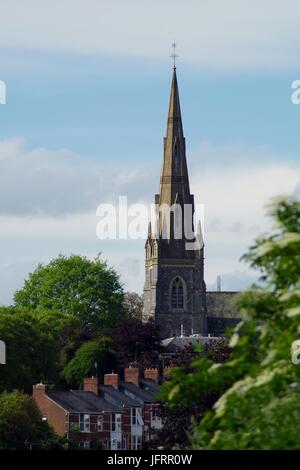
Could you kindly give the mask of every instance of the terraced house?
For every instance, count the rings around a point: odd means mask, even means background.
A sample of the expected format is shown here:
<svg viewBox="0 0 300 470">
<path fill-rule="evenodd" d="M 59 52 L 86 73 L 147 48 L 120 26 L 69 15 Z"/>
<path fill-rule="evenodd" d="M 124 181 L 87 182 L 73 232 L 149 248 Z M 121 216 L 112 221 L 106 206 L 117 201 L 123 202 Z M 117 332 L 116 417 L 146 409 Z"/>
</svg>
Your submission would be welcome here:
<svg viewBox="0 0 300 470">
<path fill-rule="evenodd" d="M 67 437 L 69 441 L 77 442 L 82 448 L 102 448 L 114 450 L 129 449 L 134 450 L 142 448 L 143 444 L 151 439 L 157 430 L 161 429 L 162 425 L 161 419 L 158 415 L 158 405 L 156 399 L 160 389 L 158 381 L 158 370 L 154 368 L 145 370 L 142 378 L 139 369 L 135 367 L 129 367 L 124 370 L 124 381 L 120 380 L 119 374 L 113 372 L 104 376 L 104 383 L 100 385 L 98 377 L 91 377 L 84 380 L 83 390 L 60 391 L 48 390 L 45 384 L 40 383 L 33 386 L 33 396 L 43 416 L 53 428 L 58 435 Z"/>
</svg>

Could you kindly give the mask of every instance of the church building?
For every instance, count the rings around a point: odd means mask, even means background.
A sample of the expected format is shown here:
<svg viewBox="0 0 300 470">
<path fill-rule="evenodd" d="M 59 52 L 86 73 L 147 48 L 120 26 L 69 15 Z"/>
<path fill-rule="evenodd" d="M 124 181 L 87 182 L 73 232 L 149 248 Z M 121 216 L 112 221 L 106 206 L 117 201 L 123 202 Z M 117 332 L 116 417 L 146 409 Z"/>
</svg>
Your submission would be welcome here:
<svg viewBox="0 0 300 470">
<path fill-rule="evenodd" d="M 200 221 L 194 229 L 194 197 L 190 191 L 185 145 L 176 72 L 174 65 L 167 124 L 166 136 L 164 139 L 163 162 L 160 180 L 160 192 L 154 196 L 157 216 L 155 227 L 149 223 L 148 235 L 145 246 L 145 273 L 144 296 L 143 321 L 153 318 L 157 326 L 161 338 L 168 338 L 173 336 L 197 334 L 206 335 L 206 287 L 204 279 L 204 249 Z"/>
</svg>

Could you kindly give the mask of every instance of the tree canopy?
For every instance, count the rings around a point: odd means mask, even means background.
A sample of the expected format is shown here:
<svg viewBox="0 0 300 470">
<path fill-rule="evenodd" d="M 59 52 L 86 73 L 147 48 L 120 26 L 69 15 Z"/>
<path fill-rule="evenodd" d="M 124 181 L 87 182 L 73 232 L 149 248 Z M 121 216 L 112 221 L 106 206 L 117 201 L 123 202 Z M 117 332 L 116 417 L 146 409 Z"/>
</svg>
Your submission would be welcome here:
<svg viewBox="0 0 300 470">
<path fill-rule="evenodd" d="M 107 333 L 112 339 L 113 348 L 116 353 L 118 364 L 120 368 L 127 367 L 128 364 L 133 361 L 138 363 L 142 367 L 147 367 L 155 365 L 158 361 L 158 356 L 161 348 L 159 339 L 157 329 L 153 320 L 143 323 L 140 319 L 129 317 L 125 317 L 119 319 L 113 328 L 109 329 Z"/>
<path fill-rule="evenodd" d="M 71 388 L 81 388 L 83 383 L 83 379 L 93 375 L 97 376 L 103 380 L 103 375 L 116 367 L 116 360 L 112 348 L 111 339 L 106 337 L 102 337 L 95 340 L 85 342 L 76 352 L 74 356 L 66 366 L 62 373 Z"/>
<path fill-rule="evenodd" d="M 57 359 L 56 351 L 57 343 L 54 333 L 49 331 L 50 325 L 45 323 L 43 327 L 38 319 L 26 309 L 8 308 L 0 308 L 0 338 L 5 342 L 7 351 L 7 360 L 6 365 L 0 367 L 0 390 L 11 390 L 18 388 L 30 392 L 33 384 L 46 376 L 50 381 L 53 380 L 57 370 Z"/>
<path fill-rule="evenodd" d="M 129 317 L 135 318 L 141 320 L 142 318 L 143 300 L 143 296 L 140 295 L 135 292 L 125 292 L 124 295 L 123 305 Z"/>
<path fill-rule="evenodd" d="M 45 421 L 43 421 L 37 407 L 30 396 L 24 394 L 18 391 L 10 392 L 3 392 L 0 396 L 0 450 L 48 449 L 60 447 L 60 439 L 53 432 Z"/>
<path fill-rule="evenodd" d="M 23 288 L 15 293 L 14 300 L 16 306 L 37 310 L 53 310 L 74 315 L 84 324 L 93 324 L 100 328 L 109 326 L 114 324 L 117 317 L 124 313 L 123 303 L 123 291 L 117 273 L 98 257 L 91 261 L 84 256 L 72 255 L 68 257 L 62 255 L 45 265 L 40 264 L 25 282 Z"/>
</svg>

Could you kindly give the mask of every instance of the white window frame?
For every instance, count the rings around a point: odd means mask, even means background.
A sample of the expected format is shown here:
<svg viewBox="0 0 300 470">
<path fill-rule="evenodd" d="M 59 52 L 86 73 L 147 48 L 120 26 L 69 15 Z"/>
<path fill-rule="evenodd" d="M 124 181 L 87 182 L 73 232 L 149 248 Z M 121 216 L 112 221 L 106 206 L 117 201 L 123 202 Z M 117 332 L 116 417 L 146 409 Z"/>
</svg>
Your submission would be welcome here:
<svg viewBox="0 0 300 470">
<path fill-rule="evenodd" d="M 131 448 L 132 450 L 136 450 L 141 449 L 142 445 L 142 440 L 141 436 L 137 436 L 133 435 L 131 437 Z"/>
<path fill-rule="evenodd" d="M 79 427 L 81 432 L 90 432 L 90 416 L 89 414 L 85 414 L 81 413 L 79 419 Z"/>
<path fill-rule="evenodd" d="M 97 432 L 103 432 L 103 425 L 104 419 L 103 415 L 98 415 L 97 418 Z"/>
<path fill-rule="evenodd" d="M 90 441 L 80 441 L 80 447 L 86 449 L 90 449 Z"/>
<path fill-rule="evenodd" d="M 132 426 L 137 424 L 137 408 L 131 408 L 131 424 Z"/>
<path fill-rule="evenodd" d="M 137 425 L 142 426 L 144 425 L 144 422 L 142 416 L 141 409 L 139 408 L 137 408 L 136 411 Z"/>
<path fill-rule="evenodd" d="M 122 442 L 118 439 L 114 437 L 111 440 L 111 450 L 122 450 Z"/>
<path fill-rule="evenodd" d="M 121 432 L 122 430 L 122 422 L 121 413 L 112 413 L 111 416 L 111 431 L 114 432 Z"/>
</svg>

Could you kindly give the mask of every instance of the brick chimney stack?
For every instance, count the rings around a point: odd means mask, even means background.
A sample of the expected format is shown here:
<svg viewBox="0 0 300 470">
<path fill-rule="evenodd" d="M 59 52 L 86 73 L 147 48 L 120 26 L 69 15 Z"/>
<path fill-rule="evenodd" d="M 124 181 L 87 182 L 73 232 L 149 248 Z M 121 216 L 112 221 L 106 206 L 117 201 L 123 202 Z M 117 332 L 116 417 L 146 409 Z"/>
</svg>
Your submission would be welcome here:
<svg viewBox="0 0 300 470">
<path fill-rule="evenodd" d="M 45 384 L 41 382 L 35 385 L 33 385 L 33 391 L 32 396 L 34 400 L 39 407 L 43 403 L 45 399 L 46 389 L 47 388 Z"/>
<path fill-rule="evenodd" d="M 125 382 L 129 382 L 133 383 L 138 386 L 139 386 L 139 381 L 140 377 L 139 368 L 131 365 L 129 365 L 129 367 L 124 369 L 125 381 Z"/>
<path fill-rule="evenodd" d="M 83 389 L 85 391 L 90 391 L 94 393 L 94 394 L 98 396 L 99 394 L 99 379 L 96 377 L 92 377 L 94 376 L 88 378 L 84 378 Z"/>
<path fill-rule="evenodd" d="M 112 372 L 112 373 L 104 375 L 104 385 L 108 385 L 112 386 L 117 389 L 119 388 L 120 379 L 119 374 Z"/>
<path fill-rule="evenodd" d="M 159 373 L 158 368 L 146 368 L 144 371 L 144 379 L 148 379 L 152 380 L 157 383 L 158 383 L 159 379 Z"/>
<path fill-rule="evenodd" d="M 42 395 L 44 395 L 46 390 L 46 386 L 41 380 L 41 382 L 35 385 L 33 385 L 33 395 L 37 394 Z"/>
</svg>

